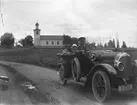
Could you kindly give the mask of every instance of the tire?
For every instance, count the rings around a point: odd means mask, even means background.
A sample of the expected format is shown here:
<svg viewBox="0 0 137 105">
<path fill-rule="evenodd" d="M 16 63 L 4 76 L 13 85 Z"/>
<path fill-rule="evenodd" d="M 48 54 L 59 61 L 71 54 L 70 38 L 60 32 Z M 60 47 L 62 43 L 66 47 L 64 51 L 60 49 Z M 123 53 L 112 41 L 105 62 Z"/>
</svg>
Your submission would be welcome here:
<svg viewBox="0 0 137 105">
<path fill-rule="evenodd" d="M 66 69 L 62 64 L 59 68 L 59 77 L 61 85 L 66 85 L 67 83 L 67 79 L 65 77 L 66 73 Z"/>
<path fill-rule="evenodd" d="M 78 81 L 80 80 L 81 74 L 80 62 L 79 62 L 78 58 L 74 58 L 72 64 L 72 74 L 73 80 Z"/>
<path fill-rule="evenodd" d="M 92 80 L 92 88 L 93 94 L 97 101 L 102 102 L 104 102 L 108 97 L 109 99 L 109 97 L 111 93 L 111 88 L 110 81 L 108 76 L 104 71 L 98 70 L 94 73 Z"/>
</svg>

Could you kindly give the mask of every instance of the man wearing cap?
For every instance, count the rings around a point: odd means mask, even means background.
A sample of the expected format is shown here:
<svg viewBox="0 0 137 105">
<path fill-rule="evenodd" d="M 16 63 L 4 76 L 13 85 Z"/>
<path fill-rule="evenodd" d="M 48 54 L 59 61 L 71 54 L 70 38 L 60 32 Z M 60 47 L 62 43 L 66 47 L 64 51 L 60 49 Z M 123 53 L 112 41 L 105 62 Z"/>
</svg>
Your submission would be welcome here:
<svg viewBox="0 0 137 105">
<path fill-rule="evenodd" d="M 85 37 L 80 37 L 78 40 L 78 50 L 84 50 L 85 51 L 86 50 L 85 43 Z"/>
</svg>

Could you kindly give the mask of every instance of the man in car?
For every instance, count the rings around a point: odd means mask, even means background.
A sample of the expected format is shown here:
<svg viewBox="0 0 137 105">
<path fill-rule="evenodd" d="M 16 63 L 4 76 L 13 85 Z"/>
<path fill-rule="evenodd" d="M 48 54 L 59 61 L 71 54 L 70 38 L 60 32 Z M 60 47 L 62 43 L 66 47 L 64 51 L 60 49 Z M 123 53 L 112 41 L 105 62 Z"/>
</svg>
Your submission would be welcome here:
<svg viewBox="0 0 137 105">
<path fill-rule="evenodd" d="M 84 50 L 85 51 L 86 50 L 85 43 L 85 37 L 80 37 L 78 40 L 78 50 Z"/>
</svg>

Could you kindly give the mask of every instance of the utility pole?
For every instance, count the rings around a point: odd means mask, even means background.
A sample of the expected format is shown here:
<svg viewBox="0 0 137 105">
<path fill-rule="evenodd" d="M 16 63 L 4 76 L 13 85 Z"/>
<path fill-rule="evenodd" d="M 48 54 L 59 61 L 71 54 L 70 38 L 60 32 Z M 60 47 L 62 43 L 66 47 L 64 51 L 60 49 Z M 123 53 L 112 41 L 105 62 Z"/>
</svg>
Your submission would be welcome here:
<svg viewBox="0 0 137 105">
<path fill-rule="evenodd" d="M 2 0 L 0 0 L 0 13 L 2 21 L 3 27 L 4 25 L 4 23 L 2 11 Z"/>
</svg>

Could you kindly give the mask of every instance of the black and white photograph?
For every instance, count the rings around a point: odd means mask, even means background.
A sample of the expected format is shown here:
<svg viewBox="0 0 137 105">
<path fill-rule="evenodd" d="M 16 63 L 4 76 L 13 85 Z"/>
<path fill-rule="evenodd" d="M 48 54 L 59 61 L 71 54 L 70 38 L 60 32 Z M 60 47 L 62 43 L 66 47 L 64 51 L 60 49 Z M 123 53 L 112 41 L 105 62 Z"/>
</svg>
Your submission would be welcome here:
<svg viewBox="0 0 137 105">
<path fill-rule="evenodd" d="M 0 0 L 0 105 L 137 105 L 137 0 Z"/>
</svg>

